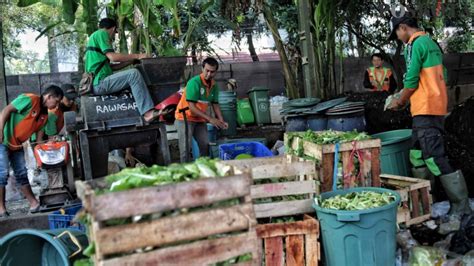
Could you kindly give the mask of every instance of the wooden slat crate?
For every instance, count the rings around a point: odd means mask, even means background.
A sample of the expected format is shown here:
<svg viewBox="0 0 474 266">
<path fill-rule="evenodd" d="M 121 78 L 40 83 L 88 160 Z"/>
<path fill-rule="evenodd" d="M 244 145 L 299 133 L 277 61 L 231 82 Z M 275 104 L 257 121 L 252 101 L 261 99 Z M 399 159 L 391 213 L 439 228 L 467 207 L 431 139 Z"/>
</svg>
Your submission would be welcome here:
<svg viewBox="0 0 474 266">
<path fill-rule="evenodd" d="M 400 176 L 386 174 L 382 174 L 381 177 L 382 186 L 391 189 L 395 190 L 401 195 L 401 206 L 398 211 L 397 216 L 397 223 L 403 223 L 407 226 L 420 223 L 430 219 L 431 213 L 432 198 L 430 193 L 431 187 L 429 180 L 420 179 Z"/>
<path fill-rule="evenodd" d="M 344 184 L 344 188 L 349 188 L 355 186 L 365 186 L 380 187 L 380 150 L 381 144 L 380 139 L 365 140 L 342 143 L 339 146 L 339 158 L 342 162 Z M 331 191 L 333 186 L 334 158 L 336 146 L 335 144 L 318 145 L 304 140 L 298 137 L 288 138 L 288 134 L 285 134 L 285 145 L 293 150 L 303 149 L 303 154 L 316 160 L 318 170 L 316 176 L 317 180 L 321 181 L 321 192 Z M 360 174 L 356 177 L 353 170 L 355 170 L 354 159 L 355 154 L 362 159 L 358 170 Z"/>
<path fill-rule="evenodd" d="M 315 180 L 316 168 L 314 162 L 305 161 L 293 156 L 281 156 L 268 158 L 227 161 L 221 163 L 231 165 L 235 174 L 250 173 L 254 183 L 251 188 L 251 193 L 257 218 L 269 218 L 291 216 L 299 217 L 304 214 L 303 220 L 294 222 L 257 224 L 257 236 L 263 240 L 265 265 L 269 266 L 278 265 L 317 265 L 320 258 L 319 231 L 319 221 L 305 214 L 315 212 L 311 205 L 315 194 L 318 192 Z M 273 199 L 283 197 L 280 201 L 265 203 L 260 202 L 261 199 Z M 272 179 L 272 183 L 262 183 L 262 181 Z M 288 196 L 300 196 L 296 199 L 288 198 Z"/>
<path fill-rule="evenodd" d="M 234 176 L 199 180 L 181 183 L 134 189 L 126 191 L 103 194 L 96 194 L 94 189 L 103 187 L 105 182 L 101 180 L 94 180 L 87 182 L 77 182 L 76 186 L 86 212 L 90 214 L 92 222 L 89 232 L 91 241 L 95 241 L 96 249 L 94 260 L 97 265 L 205 265 L 215 263 L 246 254 L 252 254 L 251 265 L 261 265 L 261 245 L 256 233 L 256 220 L 250 194 L 251 179 L 248 174 Z M 176 212 L 175 214 L 142 222 L 119 225 L 107 225 L 107 220 L 132 217 L 140 215 L 158 215 L 164 213 Z"/>
</svg>

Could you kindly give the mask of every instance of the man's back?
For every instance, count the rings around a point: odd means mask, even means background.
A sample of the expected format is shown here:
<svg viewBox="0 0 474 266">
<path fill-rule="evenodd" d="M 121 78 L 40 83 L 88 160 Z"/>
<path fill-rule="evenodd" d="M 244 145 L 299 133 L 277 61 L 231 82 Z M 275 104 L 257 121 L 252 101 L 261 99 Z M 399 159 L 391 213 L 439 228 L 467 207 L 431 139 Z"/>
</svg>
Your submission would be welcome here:
<svg viewBox="0 0 474 266">
<path fill-rule="evenodd" d="M 95 73 L 96 70 L 103 61 L 108 59 L 105 54 L 108 52 L 114 52 L 111 42 L 110 38 L 105 30 L 100 29 L 90 35 L 86 49 L 85 64 L 85 68 L 86 72 L 90 72 Z M 107 61 L 94 79 L 94 85 L 98 84 L 100 80 L 102 80 L 113 73 L 112 69 Z"/>
</svg>

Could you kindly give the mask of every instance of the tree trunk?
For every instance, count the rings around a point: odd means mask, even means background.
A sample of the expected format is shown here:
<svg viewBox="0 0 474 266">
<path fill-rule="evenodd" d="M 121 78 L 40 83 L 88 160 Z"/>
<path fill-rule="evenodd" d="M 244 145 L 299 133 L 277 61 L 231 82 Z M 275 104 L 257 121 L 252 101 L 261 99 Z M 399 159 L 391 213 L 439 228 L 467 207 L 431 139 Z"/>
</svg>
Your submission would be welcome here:
<svg viewBox="0 0 474 266">
<path fill-rule="evenodd" d="M 397 82 L 397 87 L 399 90 L 403 89 L 403 74 L 405 71 L 406 66 L 403 62 L 401 55 L 402 48 L 403 46 L 402 42 L 398 41 L 397 42 L 397 46 L 395 54 L 391 58 L 390 63 L 395 73 Z"/>
<path fill-rule="evenodd" d="M 78 43 L 78 72 L 82 73 L 85 69 L 85 64 L 84 60 L 86 49 L 86 40 L 79 37 L 77 38 L 80 39 Z"/>
<path fill-rule="evenodd" d="M 59 72 L 58 60 L 58 56 L 56 43 L 54 39 L 53 38 L 54 34 L 54 30 L 52 30 L 51 33 L 49 33 L 47 37 L 48 47 L 48 54 L 50 70 L 51 73 L 55 73 Z"/>
<path fill-rule="evenodd" d="M 191 47 L 191 48 L 192 64 L 195 65 L 199 64 L 198 63 L 197 54 L 197 48 L 195 44 L 194 43 Z"/>
<path fill-rule="evenodd" d="M 259 60 L 258 56 L 255 49 L 253 42 L 253 37 L 251 32 L 247 32 L 246 34 L 248 46 L 249 52 L 251 56 L 253 62 L 258 62 Z"/>
<path fill-rule="evenodd" d="M 287 96 L 291 99 L 299 98 L 299 92 L 296 83 L 294 74 L 291 69 L 287 55 L 285 50 L 283 44 L 281 37 L 278 31 L 278 27 L 272 12 L 266 4 L 263 9 L 264 13 L 264 17 L 267 24 L 272 34 L 275 44 L 277 50 L 282 64 L 283 72 L 285 79 Z"/>
<path fill-rule="evenodd" d="M 0 109 L 3 110 L 6 106 L 8 102 L 8 97 L 6 83 L 5 67 L 4 62 L 3 40 L 3 23 L 1 18 L 0 20 Z"/>
</svg>

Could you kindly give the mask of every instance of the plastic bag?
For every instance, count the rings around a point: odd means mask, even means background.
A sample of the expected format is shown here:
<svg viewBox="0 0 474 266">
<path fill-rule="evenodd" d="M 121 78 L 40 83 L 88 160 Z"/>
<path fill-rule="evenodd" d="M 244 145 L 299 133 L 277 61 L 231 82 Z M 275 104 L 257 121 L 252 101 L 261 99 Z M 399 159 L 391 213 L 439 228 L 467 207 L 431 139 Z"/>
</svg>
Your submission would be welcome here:
<svg viewBox="0 0 474 266">
<path fill-rule="evenodd" d="M 445 254 L 440 250 L 436 248 L 432 247 L 426 247 L 418 246 L 411 249 L 410 254 L 409 265 L 412 266 L 416 266 L 437 265 L 441 265 L 446 259 Z"/>
</svg>

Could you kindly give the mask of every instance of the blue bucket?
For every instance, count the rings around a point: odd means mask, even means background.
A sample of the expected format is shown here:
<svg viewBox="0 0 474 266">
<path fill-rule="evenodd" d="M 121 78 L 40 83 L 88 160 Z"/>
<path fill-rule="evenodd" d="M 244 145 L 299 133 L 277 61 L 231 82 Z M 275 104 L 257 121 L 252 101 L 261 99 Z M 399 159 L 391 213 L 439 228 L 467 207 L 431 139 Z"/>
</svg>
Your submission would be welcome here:
<svg viewBox="0 0 474 266">
<path fill-rule="evenodd" d="M 286 132 L 295 132 L 306 131 L 307 129 L 307 121 L 306 116 L 298 116 L 296 117 L 287 117 L 286 128 Z"/>
<path fill-rule="evenodd" d="M 366 131 L 366 122 L 364 113 L 362 113 L 357 115 L 343 116 L 332 116 L 328 118 L 328 121 L 327 128 L 330 129 L 338 131 L 350 131 L 357 130 L 358 132 L 362 132 Z"/>
<path fill-rule="evenodd" d="M 323 131 L 327 129 L 328 120 L 327 116 L 323 115 L 309 115 L 307 119 L 308 129 L 310 129 L 314 131 Z"/>
</svg>

